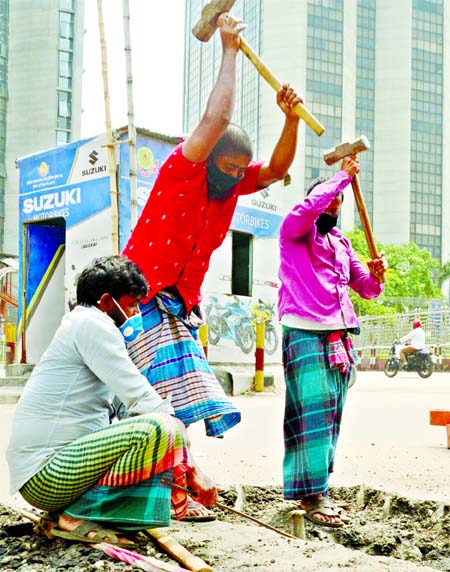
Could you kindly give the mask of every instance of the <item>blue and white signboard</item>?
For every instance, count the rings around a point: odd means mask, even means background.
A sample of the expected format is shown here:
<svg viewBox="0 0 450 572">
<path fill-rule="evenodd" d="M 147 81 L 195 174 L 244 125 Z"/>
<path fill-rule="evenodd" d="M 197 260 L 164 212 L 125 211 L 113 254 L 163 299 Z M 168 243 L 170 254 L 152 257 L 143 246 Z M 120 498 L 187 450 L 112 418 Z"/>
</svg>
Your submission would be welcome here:
<svg viewBox="0 0 450 572">
<path fill-rule="evenodd" d="M 19 279 L 24 292 L 19 305 L 19 334 L 23 333 L 23 313 L 26 315 L 26 336 L 18 336 L 26 342 L 26 362 L 36 363 L 49 343 L 64 314 L 75 302 L 75 280 L 80 271 L 94 258 L 112 254 L 112 215 L 108 158 L 105 134 L 97 137 L 83 140 L 19 159 L 18 164 L 20 171 L 19 209 L 20 235 L 19 239 L 20 267 Z M 137 138 L 138 204 L 140 212 L 149 195 L 160 166 L 176 144 L 177 139 L 148 133 Z M 120 247 L 124 246 L 131 230 L 130 213 L 129 146 L 125 143 L 116 146 L 116 161 L 119 165 L 118 191 L 119 195 L 119 225 Z M 128 138 L 125 130 L 122 140 Z M 18 349 L 24 357 L 23 347 Z"/>
<path fill-rule="evenodd" d="M 19 159 L 20 178 L 19 201 L 19 245 L 20 267 L 19 278 L 23 294 L 19 302 L 19 355 L 29 363 L 36 363 L 48 345 L 63 316 L 75 302 L 75 281 L 78 274 L 93 258 L 112 254 L 112 214 L 106 134 L 96 137 L 82 140 Z M 247 233 L 259 238 L 275 239 L 282 219 L 279 208 L 270 189 L 240 199 L 231 224 L 231 230 Z M 162 136 L 141 130 L 137 138 L 137 191 L 138 217 L 150 194 L 160 167 L 178 142 L 179 138 Z M 119 221 L 120 250 L 124 247 L 131 231 L 129 157 L 126 129 L 121 131 L 122 144 L 116 145 L 116 161 L 118 165 Z M 273 287 L 257 287 L 257 283 L 276 285 L 271 271 L 264 265 L 263 276 L 259 277 L 259 267 L 255 264 L 254 286 L 261 295 Z M 226 249 L 227 268 L 231 259 L 227 239 L 214 260 L 219 260 Z M 211 271 L 219 280 L 225 269 L 212 263 Z M 273 246 L 263 239 L 265 256 Z M 229 340 L 227 344 L 239 350 L 240 346 Z M 255 257 L 259 259 L 259 248 L 255 243 Z"/>
<path fill-rule="evenodd" d="M 272 187 L 251 195 L 245 195 L 240 198 L 231 223 L 231 229 L 250 234 L 258 238 L 274 238 L 279 236 L 279 229 L 283 218 L 281 214 L 282 207 L 281 202 L 282 193 L 279 189 L 273 192 Z"/>
<path fill-rule="evenodd" d="M 231 225 L 231 229 L 237 231 L 247 233 L 259 238 L 272 238 L 278 236 L 279 229 L 281 224 L 282 218 L 281 216 L 272 212 L 245 206 L 239 203 L 234 214 Z M 241 197 L 240 202 L 244 199 Z"/>
<path fill-rule="evenodd" d="M 23 325 L 23 306 L 26 305 L 27 362 L 32 363 L 37 361 L 50 340 L 63 315 L 75 300 L 74 283 L 77 274 L 94 257 L 110 254 L 112 250 L 112 223 L 107 154 L 105 135 L 76 142 L 18 160 L 20 170 L 19 219 L 21 232 L 19 238 L 19 251 L 21 259 L 19 279 L 24 291 L 19 307 L 20 322 L 19 331 Z"/>
</svg>

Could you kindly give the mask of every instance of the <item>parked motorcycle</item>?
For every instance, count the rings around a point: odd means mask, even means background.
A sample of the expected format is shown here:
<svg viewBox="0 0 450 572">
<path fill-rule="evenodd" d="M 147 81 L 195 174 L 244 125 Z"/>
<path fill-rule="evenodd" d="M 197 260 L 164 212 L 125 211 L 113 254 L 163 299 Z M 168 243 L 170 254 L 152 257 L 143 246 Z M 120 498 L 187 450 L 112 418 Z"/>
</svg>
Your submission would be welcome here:
<svg viewBox="0 0 450 572">
<path fill-rule="evenodd" d="M 407 366 L 404 371 L 416 371 L 421 378 L 426 378 L 430 377 L 434 370 L 434 362 L 432 357 L 426 350 L 421 350 L 413 354 L 407 354 Z M 385 363 L 384 370 L 385 375 L 390 378 L 394 377 L 400 369 L 399 343 L 394 342 L 391 348 L 389 357 Z"/>
<path fill-rule="evenodd" d="M 211 345 L 217 345 L 221 338 L 231 340 L 246 354 L 250 353 L 254 347 L 256 338 L 254 328 L 251 322 L 251 312 L 249 306 L 234 296 L 222 306 L 216 297 L 211 297 L 209 304 L 206 305 L 205 310 L 206 323 L 208 324 L 208 340 Z"/>
</svg>

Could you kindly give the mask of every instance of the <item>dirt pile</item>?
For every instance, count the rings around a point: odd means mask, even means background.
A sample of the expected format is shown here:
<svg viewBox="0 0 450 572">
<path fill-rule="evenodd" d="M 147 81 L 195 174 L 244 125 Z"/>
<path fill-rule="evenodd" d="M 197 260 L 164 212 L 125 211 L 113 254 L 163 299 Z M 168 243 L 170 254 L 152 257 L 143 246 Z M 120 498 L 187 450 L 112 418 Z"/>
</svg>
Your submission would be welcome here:
<svg viewBox="0 0 450 572">
<path fill-rule="evenodd" d="M 333 544 L 338 543 L 348 548 L 364 552 L 369 555 L 386 556 L 419 563 L 444 571 L 450 571 L 450 505 L 438 502 L 415 500 L 363 487 L 340 487 L 331 489 L 330 496 L 339 505 L 344 507 L 351 520 L 344 528 L 328 529 L 305 521 L 307 540 L 318 540 L 325 543 Z M 297 503 L 283 500 L 281 488 L 275 487 L 243 487 L 241 490 L 230 492 L 232 502 L 239 498 L 242 511 L 284 531 L 293 533 L 293 528 L 291 512 L 297 507 Z"/>
<path fill-rule="evenodd" d="M 444 503 L 416 500 L 360 487 L 340 487 L 331 490 L 332 499 L 345 508 L 352 521 L 341 529 L 329 529 L 306 522 L 306 541 L 288 539 L 224 510 L 215 509 L 218 521 L 200 524 L 174 522 L 168 532 L 193 553 L 202 558 L 218 572 L 252 571 L 265 572 L 317 572 L 350 570 L 354 572 L 405 572 L 438 570 L 450 572 L 450 506 Z M 69 569 L 77 571 L 131 571 L 137 569 L 123 563 L 114 561 L 87 545 L 58 539 L 49 540 L 33 533 L 31 524 L 6 508 L 0 506 L 0 569 L 6 572 L 62 572 Z M 293 528 L 291 512 L 297 506 L 295 502 L 283 500 L 280 487 L 232 487 L 224 496 L 221 502 L 292 534 Z M 167 555 L 161 554 L 153 544 L 149 543 L 138 551 L 172 562 Z"/>
</svg>

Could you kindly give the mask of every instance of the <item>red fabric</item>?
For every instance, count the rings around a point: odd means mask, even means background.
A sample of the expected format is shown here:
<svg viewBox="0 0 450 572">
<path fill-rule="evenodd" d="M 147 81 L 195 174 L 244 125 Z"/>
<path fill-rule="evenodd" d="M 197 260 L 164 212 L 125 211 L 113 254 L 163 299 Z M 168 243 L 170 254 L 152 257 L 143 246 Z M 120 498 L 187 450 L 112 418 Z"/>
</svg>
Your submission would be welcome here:
<svg viewBox="0 0 450 572">
<path fill-rule="evenodd" d="M 148 300 L 165 287 L 176 286 L 182 297 L 188 313 L 200 300 L 200 289 L 207 270 L 212 252 L 221 245 L 229 228 L 239 195 L 251 194 L 259 190 L 256 186 L 257 179 L 262 163 L 250 163 L 243 178 L 235 187 L 233 196 L 223 201 L 209 200 L 207 194 L 206 163 L 193 163 L 185 158 L 179 144 L 161 167 L 150 196 L 122 253 L 136 263 L 142 270 L 149 284 L 149 293 Z"/>
</svg>

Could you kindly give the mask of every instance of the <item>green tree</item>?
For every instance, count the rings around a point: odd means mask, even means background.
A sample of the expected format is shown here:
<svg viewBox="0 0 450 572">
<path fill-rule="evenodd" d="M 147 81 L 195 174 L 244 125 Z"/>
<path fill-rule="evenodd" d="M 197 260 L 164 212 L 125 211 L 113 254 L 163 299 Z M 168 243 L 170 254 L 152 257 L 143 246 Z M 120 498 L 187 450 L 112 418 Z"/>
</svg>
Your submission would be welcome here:
<svg viewBox="0 0 450 572">
<path fill-rule="evenodd" d="M 442 265 L 439 271 L 438 279 L 440 286 L 446 280 L 450 278 L 450 261 L 448 261 Z"/>
<path fill-rule="evenodd" d="M 409 298 L 414 299 L 442 298 L 439 279 L 441 267 L 426 249 L 419 248 L 415 243 L 409 243 L 398 245 L 376 243 L 379 252 L 384 251 L 389 265 L 386 275 L 385 293 L 376 300 L 368 301 L 360 301 L 358 295 L 350 294 L 359 315 L 372 314 L 380 315 L 384 313 L 389 314 L 404 309 L 401 299 Z M 346 233 L 360 259 L 364 262 L 370 259 L 364 233 L 359 229 L 355 228 L 352 232 Z M 448 269 L 450 275 L 450 263 Z"/>
</svg>

